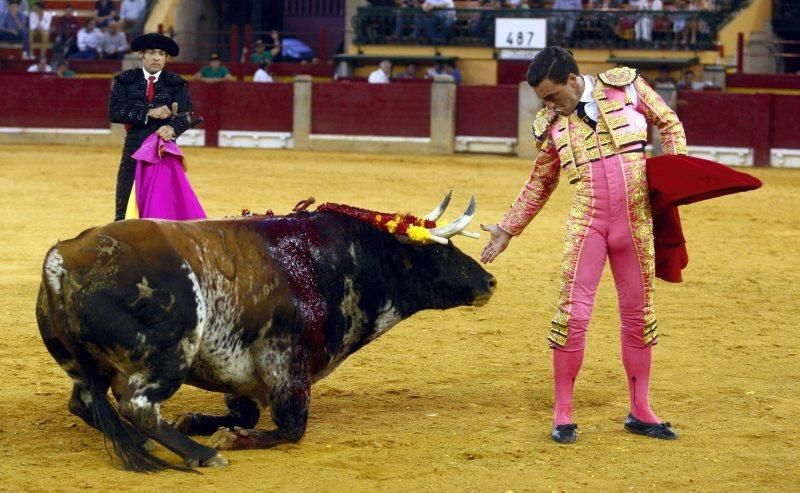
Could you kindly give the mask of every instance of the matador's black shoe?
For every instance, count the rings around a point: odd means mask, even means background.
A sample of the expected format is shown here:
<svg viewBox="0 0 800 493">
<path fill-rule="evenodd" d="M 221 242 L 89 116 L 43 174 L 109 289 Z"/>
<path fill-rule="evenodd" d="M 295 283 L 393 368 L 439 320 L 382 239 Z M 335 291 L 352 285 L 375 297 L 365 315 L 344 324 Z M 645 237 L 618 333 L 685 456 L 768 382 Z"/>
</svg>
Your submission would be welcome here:
<svg viewBox="0 0 800 493">
<path fill-rule="evenodd" d="M 670 422 L 654 423 L 646 423 L 638 419 L 629 413 L 624 424 L 625 429 L 631 433 L 638 434 L 660 439 L 669 440 L 674 440 L 678 438 L 678 434 L 672 430 Z"/>
<path fill-rule="evenodd" d="M 578 425 L 574 423 L 569 423 L 571 424 L 555 425 L 552 430 L 551 437 L 555 442 L 563 444 L 575 443 L 577 438 L 576 430 Z"/>
</svg>

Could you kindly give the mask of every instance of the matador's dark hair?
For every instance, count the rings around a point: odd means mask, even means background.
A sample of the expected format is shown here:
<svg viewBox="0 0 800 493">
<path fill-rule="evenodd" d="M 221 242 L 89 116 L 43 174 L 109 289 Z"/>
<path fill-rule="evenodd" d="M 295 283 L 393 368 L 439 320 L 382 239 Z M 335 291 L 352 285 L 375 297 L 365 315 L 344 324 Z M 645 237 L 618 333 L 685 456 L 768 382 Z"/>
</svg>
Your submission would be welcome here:
<svg viewBox="0 0 800 493">
<path fill-rule="evenodd" d="M 551 46 L 542 50 L 535 56 L 528 69 L 527 76 L 527 81 L 531 87 L 537 87 L 544 79 L 548 79 L 557 84 L 565 84 L 570 73 L 580 75 L 577 63 L 574 58 L 572 52 L 564 48 L 555 46 Z"/>
</svg>

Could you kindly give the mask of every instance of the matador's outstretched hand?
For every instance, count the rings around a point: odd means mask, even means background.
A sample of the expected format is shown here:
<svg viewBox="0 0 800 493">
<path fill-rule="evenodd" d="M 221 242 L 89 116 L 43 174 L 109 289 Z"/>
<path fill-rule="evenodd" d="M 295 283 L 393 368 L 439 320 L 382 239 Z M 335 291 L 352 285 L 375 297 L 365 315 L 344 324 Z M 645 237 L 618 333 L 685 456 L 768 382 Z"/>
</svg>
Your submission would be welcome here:
<svg viewBox="0 0 800 493">
<path fill-rule="evenodd" d="M 490 233 L 491 237 L 481 254 L 481 262 L 486 263 L 490 263 L 501 253 L 506 249 L 512 237 L 512 235 L 502 229 L 497 225 L 485 225 L 481 224 L 481 229 Z"/>
</svg>

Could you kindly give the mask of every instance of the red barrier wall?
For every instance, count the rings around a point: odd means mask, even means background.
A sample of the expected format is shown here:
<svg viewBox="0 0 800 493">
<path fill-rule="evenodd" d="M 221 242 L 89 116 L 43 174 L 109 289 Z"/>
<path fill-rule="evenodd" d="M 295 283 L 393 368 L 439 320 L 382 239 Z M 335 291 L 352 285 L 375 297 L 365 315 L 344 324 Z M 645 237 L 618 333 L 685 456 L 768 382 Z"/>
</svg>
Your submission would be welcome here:
<svg viewBox="0 0 800 493">
<path fill-rule="evenodd" d="M 293 120 L 293 83 L 273 83 L 269 84 L 237 82 L 237 83 L 220 83 L 221 101 L 219 129 L 227 130 L 245 130 L 291 132 Z"/>
<path fill-rule="evenodd" d="M 431 87 L 426 84 L 373 84 L 354 82 L 342 83 L 314 84 L 312 90 L 312 133 L 323 134 L 364 135 L 419 137 L 428 137 L 430 133 L 430 115 Z"/>
<path fill-rule="evenodd" d="M 800 76 L 791 74 L 726 74 L 726 86 L 730 88 L 770 89 L 789 89 L 800 90 Z"/>
<path fill-rule="evenodd" d="M 456 135 L 467 136 L 510 137 L 516 138 L 518 130 L 518 87 L 514 85 L 503 85 L 499 86 L 458 86 L 457 92 Z"/>
<path fill-rule="evenodd" d="M 749 147 L 754 149 L 754 162 L 758 165 L 768 165 L 770 158 L 770 147 L 788 148 L 800 148 L 800 134 L 795 123 L 800 106 L 800 96 L 763 94 L 740 94 L 697 91 L 681 91 L 678 96 L 678 115 L 684 125 L 689 145 Z"/>
<path fill-rule="evenodd" d="M 204 121 L 198 128 L 205 130 L 205 145 L 215 147 L 218 145 L 218 131 L 220 130 L 221 100 L 221 85 L 233 83 L 225 83 L 209 84 L 202 82 L 190 82 L 189 87 L 192 98 L 195 115 L 203 117 Z"/>
<path fill-rule="evenodd" d="M 111 83 L 110 79 L 64 79 L 34 75 L 5 75 L 0 75 L 0 126 L 7 127 L 78 128 L 109 129 L 107 104 Z"/>
<path fill-rule="evenodd" d="M 798 124 L 798 116 L 800 116 L 800 96 L 778 95 L 772 95 L 772 102 L 771 147 L 782 148 L 792 148 L 796 149 L 800 148 L 800 124 Z"/>
<path fill-rule="evenodd" d="M 497 64 L 497 73 L 496 84 L 513 84 L 515 85 L 526 81 L 527 71 L 530 64 L 530 60 L 525 61 L 521 60 L 499 60 Z"/>
</svg>

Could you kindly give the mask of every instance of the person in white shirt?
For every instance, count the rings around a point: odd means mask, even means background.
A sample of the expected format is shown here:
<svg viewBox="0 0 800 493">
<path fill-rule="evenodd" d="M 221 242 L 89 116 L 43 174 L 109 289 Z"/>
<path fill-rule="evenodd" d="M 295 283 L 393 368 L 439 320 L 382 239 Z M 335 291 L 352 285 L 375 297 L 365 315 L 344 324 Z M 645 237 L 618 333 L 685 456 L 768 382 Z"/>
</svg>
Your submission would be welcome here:
<svg viewBox="0 0 800 493">
<path fill-rule="evenodd" d="M 456 22 L 456 14 L 454 0 L 426 0 L 421 6 L 423 11 L 427 13 L 425 20 L 426 33 L 429 43 L 437 45 L 447 44 L 451 36 L 453 27 Z"/>
<path fill-rule="evenodd" d="M 37 2 L 33 4 L 33 10 L 29 16 L 29 45 L 31 55 L 36 55 L 36 47 L 38 46 L 40 56 L 45 54 L 46 50 L 46 46 L 49 41 L 49 37 L 53 14 L 44 10 L 44 2 Z"/>
<path fill-rule="evenodd" d="M 388 60 L 384 60 L 379 63 L 379 68 L 371 73 L 368 78 L 368 83 L 389 83 L 391 74 L 391 62 Z"/>
<path fill-rule="evenodd" d="M 145 0 L 123 0 L 120 4 L 120 20 L 122 24 L 121 29 L 126 32 L 131 30 L 134 28 L 141 18 L 145 8 Z"/>
<path fill-rule="evenodd" d="M 652 14 L 642 14 L 634 26 L 635 38 L 638 41 L 643 41 L 648 43 L 652 42 L 653 18 Z M 630 4 L 635 8 L 641 11 L 663 11 L 663 4 L 661 0 L 639 0 L 638 2 Z"/>
<path fill-rule="evenodd" d="M 90 18 L 86 22 L 84 27 L 78 32 L 77 39 L 77 43 L 79 51 L 71 56 L 70 59 L 97 59 L 102 53 L 101 44 L 102 46 L 102 32 L 96 26 L 94 18 Z"/>
<path fill-rule="evenodd" d="M 272 77 L 268 72 L 269 62 L 265 60 L 260 63 L 259 67 L 255 73 L 253 77 L 253 82 L 270 83 L 274 81 Z"/>
<path fill-rule="evenodd" d="M 124 32 L 119 31 L 119 24 L 115 22 L 110 22 L 106 31 L 102 36 L 102 45 L 103 57 L 106 59 L 122 59 L 124 56 L 128 48 L 127 38 Z"/>
<path fill-rule="evenodd" d="M 43 56 L 39 58 L 37 63 L 32 65 L 27 68 L 27 72 L 36 73 L 48 73 L 52 72 L 52 69 L 48 63 L 47 59 Z"/>
</svg>

